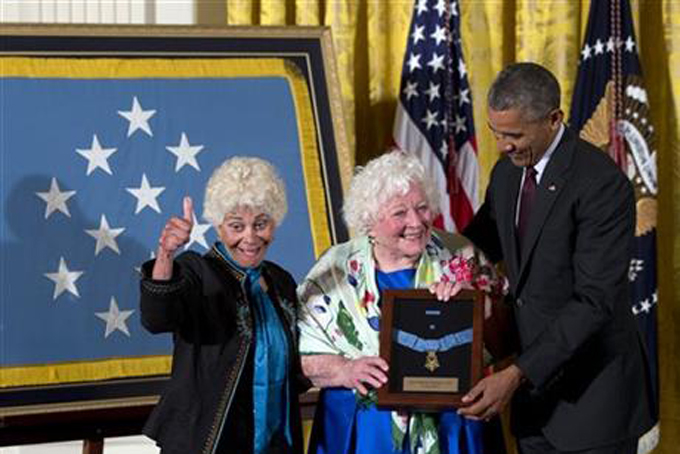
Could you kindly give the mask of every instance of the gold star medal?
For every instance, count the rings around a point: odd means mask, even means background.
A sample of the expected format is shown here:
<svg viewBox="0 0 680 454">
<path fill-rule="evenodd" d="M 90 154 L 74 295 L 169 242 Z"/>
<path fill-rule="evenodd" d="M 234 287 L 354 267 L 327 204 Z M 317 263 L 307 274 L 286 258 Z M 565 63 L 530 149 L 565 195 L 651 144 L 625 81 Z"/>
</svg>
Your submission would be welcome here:
<svg viewBox="0 0 680 454">
<path fill-rule="evenodd" d="M 440 362 L 439 364 L 438 358 L 435 351 L 428 351 L 426 357 L 425 368 L 429 370 L 432 374 L 436 369 L 440 367 Z"/>
</svg>

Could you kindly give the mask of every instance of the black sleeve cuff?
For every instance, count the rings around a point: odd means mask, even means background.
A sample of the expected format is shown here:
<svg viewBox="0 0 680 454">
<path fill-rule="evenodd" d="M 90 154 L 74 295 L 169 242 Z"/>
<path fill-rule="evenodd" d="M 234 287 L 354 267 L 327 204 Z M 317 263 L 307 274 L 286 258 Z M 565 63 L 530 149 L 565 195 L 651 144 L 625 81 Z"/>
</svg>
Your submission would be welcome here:
<svg viewBox="0 0 680 454">
<path fill-rule="evenodd" d="M 141 283 L 141 292 L 157 296 L 162 296 L 174 293 L 180 290 L 184 285 L 184 279 L 180 272 L 180 265 L 175 261 L 173 265 L 173 274 L 170 280 L 156 280 L 152 279 L 152 270 L 156 260 L 149 260 L 143 264 L 140 271 L 142 276 Z"/>
</svg>

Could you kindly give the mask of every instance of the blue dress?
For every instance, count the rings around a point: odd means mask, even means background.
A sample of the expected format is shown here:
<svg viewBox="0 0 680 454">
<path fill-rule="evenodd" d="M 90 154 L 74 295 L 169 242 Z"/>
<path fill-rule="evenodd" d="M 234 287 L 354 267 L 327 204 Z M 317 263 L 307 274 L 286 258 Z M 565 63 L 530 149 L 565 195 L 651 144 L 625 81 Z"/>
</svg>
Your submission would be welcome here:
<svg viewBox="0 0 680 454">
<path fill-rule="evenodd" d="M 310 438 L 309 454 L 411 454 L 410 443 L 406 439 L 402 447 L 395 449 L 392 436 L 391 411 L 378 409 L 375 405 L 366 406 L 358 403 L 354 391 L 344 388 L 326 388 L 321 391 Z M 463 418 L 454 411 L 445 411 L 437 414 L 440 453 L 445 454 L 483 454 L 481 423 Z M 376 271 L 376 281 L 380 292 L 386 289 L 405 289 L 412 288 L 415 275 L 414 268 L 387 273 Z"/>
</svg>

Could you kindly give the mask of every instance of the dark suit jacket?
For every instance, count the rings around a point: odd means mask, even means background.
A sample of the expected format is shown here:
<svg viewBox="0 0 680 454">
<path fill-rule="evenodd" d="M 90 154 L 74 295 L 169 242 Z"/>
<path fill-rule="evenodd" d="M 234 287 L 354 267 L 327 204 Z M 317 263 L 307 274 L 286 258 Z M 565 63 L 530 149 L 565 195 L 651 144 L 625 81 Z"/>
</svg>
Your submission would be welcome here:
<svg viewBox="0 0 680 454">
<path fill-rule="evenodd" d="M 515 320 L 521 346 L 516 363 L 530 382 L 518 389 L 513 400 L 513 429 L 518 437 L 542 432 L 559 450 L 583 450 L 640 435 L 652 426 L 651 391 L 646 370 L 646 354 L 631 311 L 627 273 L 634 239 L 635 211 L 634 192 L 628 179 L 601 150 L 583 141 L 567 129 L 541 177 L 523 249 L 519 252 L 516 237 L 515 214 L 522 170 L 504 156 L 494 167 L 484 203 L 464 233 L 493 260 L 504 260 L 514 301 Z"/>
</svg>

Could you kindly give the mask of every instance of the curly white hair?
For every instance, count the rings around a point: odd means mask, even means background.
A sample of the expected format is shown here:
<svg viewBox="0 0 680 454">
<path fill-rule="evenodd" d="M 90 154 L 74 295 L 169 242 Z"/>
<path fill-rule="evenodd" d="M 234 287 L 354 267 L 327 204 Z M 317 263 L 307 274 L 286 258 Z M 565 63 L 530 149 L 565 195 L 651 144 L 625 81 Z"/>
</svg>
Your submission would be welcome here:
<svg viewBox="0 0 680 454">
<path fill-rule="evenodd" d="M 278 227 L 287 213 L 287 202 L 284 183 L 271 163 L 261 158 L 236 156 L 226 160 L 217 168 L 213 172 L 206 186 L 203 211 L 203 217 L 215 226 L 221 225 L 225 215 L 240 207 L 246 207 L 260 210 L 272 218 Z"/>
<path fill-rule="evenodd" d="M 439 195 L 431 179 L 427 176 L 424 166 L 413 154 L 395 149 L 375 158 L 362 167 L 357 167 L 344 202 L 343 208 L 345 223 L 359 235 L 367 235 L 377 220 L 381 209 L 392 197 L 405 195 L 413 184 L 420 186 L 432 211 L 435 215 L 439 213 Z"/>
</svg>

